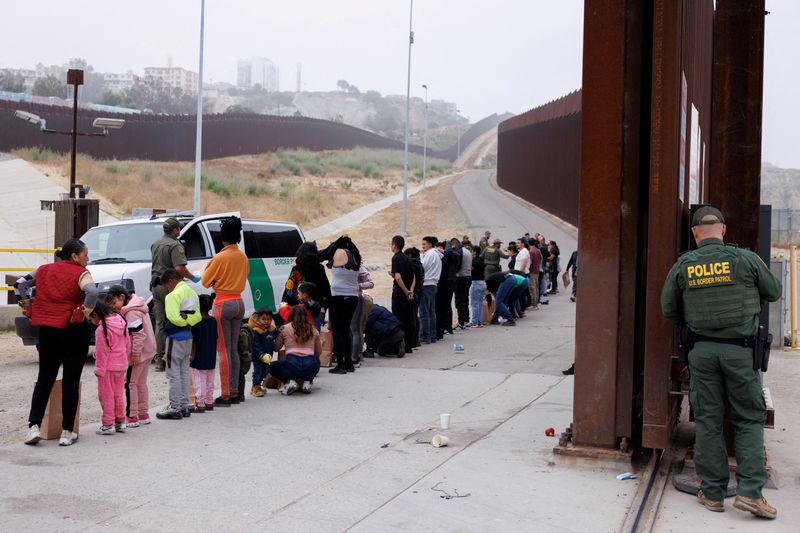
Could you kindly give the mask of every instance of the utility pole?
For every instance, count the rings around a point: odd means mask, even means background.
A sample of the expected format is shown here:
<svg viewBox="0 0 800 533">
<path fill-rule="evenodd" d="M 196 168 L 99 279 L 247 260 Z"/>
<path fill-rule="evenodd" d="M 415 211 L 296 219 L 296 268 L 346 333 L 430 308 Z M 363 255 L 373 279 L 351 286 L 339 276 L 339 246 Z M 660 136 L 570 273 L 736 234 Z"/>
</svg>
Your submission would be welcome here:
<svg viewBox="0 0 800 533">
<path fill-rule="evenodd" d="M 422 86 L 425 91 L 425 95 L 424 130 L 423 160 L 422 188 L 424 189 L 426 183 L 427 157 L 427 147 L 428 125 L 428 88 L 427 84 L 423 84 Z"/>
<path fill-rule="evenodd" d="M 203 98 L 203 55 L 204 33 L 204 6 L 205 0 L 201 0 L 200 35 L 198 81 L 197 92 L 196 141 L 195 166 L 194 199 L 193 209 L 195 216 L 200 215 L 201 168 L 202 154 L 202 122 L 203 108 L 202 104 Z"/>
<path fill-rule="evenodd" d="M 402 220 L 401 235 L 405 236 L 408 235 L 408 154 L 409 131 L 410 111 L 410 86 L 411 64 L 411 51 L 414 40 L 413 25 L 413 0 L 410 0 L 409 33 L 408 61 L 407 78 L 406 118 L 405 124 L 404 143 L 403 176 L 403 197 Z"/>
</svg>

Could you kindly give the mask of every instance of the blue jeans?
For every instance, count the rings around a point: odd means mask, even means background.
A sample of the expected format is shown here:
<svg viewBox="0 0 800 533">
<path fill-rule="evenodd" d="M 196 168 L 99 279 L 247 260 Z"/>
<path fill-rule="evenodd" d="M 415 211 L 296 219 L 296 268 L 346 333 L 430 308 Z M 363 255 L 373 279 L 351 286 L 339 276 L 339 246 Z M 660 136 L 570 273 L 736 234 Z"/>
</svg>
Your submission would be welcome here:
<svg viewBox="0 0 800 533">
<path fill-rule="evenodd" d="M 486 287 L 485 281 L 481 280 L 473 280 L 470 287 L 471 323 L 473 325 L 482 325 L 483 321 L 482 308 L 483 298 Z"/>
<path fill-rule="evenodd" d="M 275 378 L 283 383 L 287 383 L 290 380 L 294 380 L 313 381 L 320 369 L 320 361 L 315 355 L 301 356 L 289 354 L 284 361 L 274 361 L 269 366 L 269 373 Z"/>
<path fill-rule="evenodd" d="M 507 307 L 513 312 L 520 313 L 524 312 L 524 307 L 522 303 L 524 295 L 528 290 L 528 284 L 527 281 L 525 283 L 515 286 L 508 297 Z"/>
<path fill-rule="evenodd" d="M 266 378 L 269 373 L 270 366 L 264 363 L 260 360 L 260 356 L 255 356 L 254 354 L 252 361 L 253 369 L 252 376 L 253 386 L 261 385 L 262 381 Z"/>
<path fill-rule="evenodd" d="M 435 300 L 437 289 L 437 285 L 424 286 L 419 296 L 420 337 L 423 340 L 434 342 L 436 341 L 436 323 Z"/>
<path fill-rule="evenodd" d="M 512 314 L 508 307 L 512 295 L 516 286 L 516 280 L 512 275 L 500 284 L 500 285 L 496 294 L 496 306 L 495 313 L 491 320 L 496 320 L 500 316 L 507 320 L 513 321 L 514 319 Z"/>
<path fill-rule="evenodd" d="M 541 272 L 539 275 L 539 290 L 540 300 L 541 302 L 541 297 L 543 297 L 545 293 L 546 283 L 547 272 Z"/>
</svg>

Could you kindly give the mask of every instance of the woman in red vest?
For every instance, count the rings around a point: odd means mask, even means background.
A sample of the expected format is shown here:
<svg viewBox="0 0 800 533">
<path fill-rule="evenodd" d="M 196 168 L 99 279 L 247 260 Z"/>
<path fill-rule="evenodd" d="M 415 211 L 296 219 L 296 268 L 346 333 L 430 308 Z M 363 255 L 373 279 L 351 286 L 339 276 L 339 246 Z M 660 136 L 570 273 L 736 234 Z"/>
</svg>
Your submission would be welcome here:
<svg viewBox="0 0 800 533">
<path fill-rule="evenodd" d="M 69 239 L 58 254 L 61 261 L 41 266 L 35 271 L 19 279 L 14 285 L 21 304 L 25 308 L 30 301 L 28 312 L 33 326 L 39 326 L 39 371 L 33 394 L 29 419 L 29 430 L 24 444 L 37 444 L 41 438 L 40 427 L 50 394 L 58 373 L 59 367 L 63 364 L 62 399 L 62 432 L 59 442 L 60 446 L 69 446 L 78 439 L 78 434 L 73 431 L 76 411 L 78 406 L 80 378 L 88 353 L 90 331 L 84 316 L 95 307 L 97 291 L 91 275 L 86 268 L 88 261 L 88 250 L 83 242 L 77 239 Z M 35 285 L 36 289 L 35 298 L 28 300 L 28 289 Z"/>
</svg>

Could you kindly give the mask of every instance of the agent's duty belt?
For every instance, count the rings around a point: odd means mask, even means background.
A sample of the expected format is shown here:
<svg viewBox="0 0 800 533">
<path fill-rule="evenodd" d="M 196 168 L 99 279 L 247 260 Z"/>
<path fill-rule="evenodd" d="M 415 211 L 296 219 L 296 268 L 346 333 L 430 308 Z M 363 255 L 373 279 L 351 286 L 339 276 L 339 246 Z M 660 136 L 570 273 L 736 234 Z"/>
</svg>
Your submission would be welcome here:
<svg viewBox="0 0 800 533">
<path fill-rule="evenodd" d="M 698 334 L 695 334 L 695 342 L 712 342 L 722 344 L 726 344 L 748 348 L 754 348 L 756 343 L 756 337 L 740 338 L 724 338 L 710 337 Z"/>
</svg>

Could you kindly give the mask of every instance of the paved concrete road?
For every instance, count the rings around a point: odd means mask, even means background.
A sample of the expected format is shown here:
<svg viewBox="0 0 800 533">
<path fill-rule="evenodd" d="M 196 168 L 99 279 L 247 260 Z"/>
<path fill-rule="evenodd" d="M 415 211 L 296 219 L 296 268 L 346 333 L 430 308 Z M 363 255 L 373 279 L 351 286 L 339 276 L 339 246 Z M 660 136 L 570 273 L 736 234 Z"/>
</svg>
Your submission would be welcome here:
<svg viewBox="0 0 800 533">
<path fill-rule="evenodd" d="M 492 171 L 484 170 L 469 172 L 453 186 L 454 193 L 470 222 L 470 227 L 475 239 L 479 239 L 486 229 L 492 230 L 493 238 L 500 238 L 506 243 L 523 235 L 526 231 L 532 233 L 543 233 L 548 240 L 556 240 L 562 253 L 568 260 L 569 254 L 577 247 L 577 233 L 575 229 L 545 212 L 535 208 L 526 202 L 511 194 L 501 190 L 491 182 Z"/>
<path fill-rule="evenodd" d="M 494 327 L 460 332 L 402 359 L 371 359 L 354 374 L 337 377 L 323 369 L 310 396 L 284 397 L 273 393 L 262 399 L 249 397 L 245 404 L 177 421 L 161 421 L 111 437 L 95 436 L 96 425 L 83 427 L 80 441 L 71 448 L 59 448 L 52 440 L 31 448 L 20 444 L 0 448 L 0 513 L 3 531 L 195 531 L 200 528 L 220 531 L 289 530 L 322 531 L 615 531 L 622 522 L 637 482 L 617 482 L 614 477 L 626 467 L 567 463 L 551 454 L 557 439 L 543 435 L 545 427 L 565 428 L 571 420 L 572 380 L 559 374 L 572 360 L 574 307 L 564 296 L 551 299 L 551 306 L 520 321 L 516 328 Z M 452 413 L 449 447 L 436 449 L 416 441 L 431 441 L 441 412 Z M 469 496 L 449 500 L 433 488 Z M 452 341 L 466 345 L 463 353 L 452 352 Z M 88 367 L 83 379 L 94 379 Z M 150 379 L 164 379 L 163 374 L 152 374 Z"/>
</svg>

